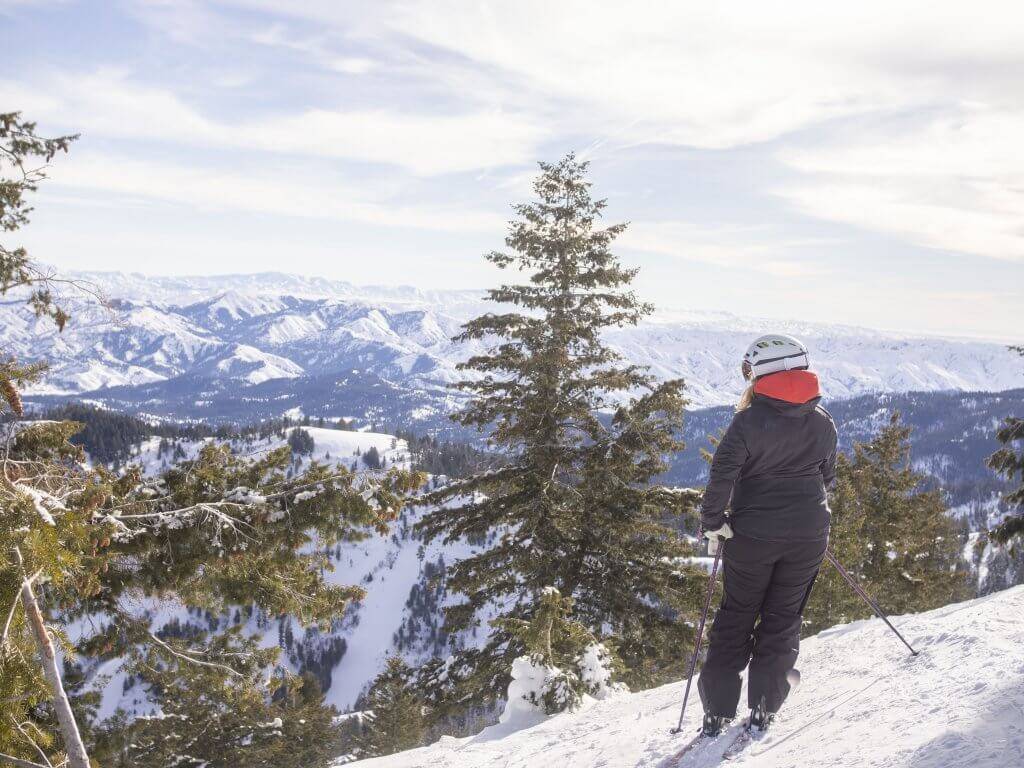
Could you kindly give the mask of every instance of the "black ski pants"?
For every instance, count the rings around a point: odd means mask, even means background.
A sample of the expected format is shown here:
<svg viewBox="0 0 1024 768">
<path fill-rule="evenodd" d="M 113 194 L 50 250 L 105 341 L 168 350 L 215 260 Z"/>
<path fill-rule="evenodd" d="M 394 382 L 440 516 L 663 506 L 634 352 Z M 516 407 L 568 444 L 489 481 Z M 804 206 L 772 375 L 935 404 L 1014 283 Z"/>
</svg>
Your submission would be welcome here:
<svg viewBox="0 0 1024 768">
<path fill-rule="evenodd" d="M 825 552 L 827 540 L 788 542 L 770 542 L 737 535 L 724 544 L 723 565 L 724 595 L 710 632 L 708 655 L 698 681 L 698 688 L 706 713 L 728 717 L 735 717 L 741 689 L 741 674 L 749 661 L 748 704 L 752 708 L 764 697 L 768 712 L 777 712 L 790 690 L 787 674 L 794 668 L 798 654 L 802 615 Z"/>
</svg>

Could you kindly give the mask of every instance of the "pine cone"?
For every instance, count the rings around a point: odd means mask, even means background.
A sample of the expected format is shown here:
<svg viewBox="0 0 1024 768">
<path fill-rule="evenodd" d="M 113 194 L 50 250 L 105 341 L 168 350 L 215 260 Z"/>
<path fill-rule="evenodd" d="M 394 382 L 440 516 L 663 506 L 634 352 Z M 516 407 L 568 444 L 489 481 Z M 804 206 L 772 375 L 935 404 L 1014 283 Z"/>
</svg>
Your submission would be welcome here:
<svg viewBox="0 0 1024 768">
<path fill-rule="evenodd" d="M 12 382 L 7 379 L 0 379 L 0 393 L 11 409 L 18 417 L 24 417 L 24 410 L 22 401 L 20 395 Z"/>
</svg>

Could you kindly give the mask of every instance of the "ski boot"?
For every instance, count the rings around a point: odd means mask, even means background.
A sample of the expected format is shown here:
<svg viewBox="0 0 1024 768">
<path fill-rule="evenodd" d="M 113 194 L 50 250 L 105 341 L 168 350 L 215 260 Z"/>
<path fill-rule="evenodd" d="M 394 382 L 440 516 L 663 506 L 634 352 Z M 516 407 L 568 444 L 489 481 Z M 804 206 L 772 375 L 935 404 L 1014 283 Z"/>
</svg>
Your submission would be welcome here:
<svg viewBox="0 0 1024 768">
<path fill-rule="evenodd" d="M 767 711 L 764 698 L 762 697 L 761 701 L 752 709 L 748 723 L 748 729 L 754 733 L 763 733 L 769 728 L 775 717 L 775 713 Z"/>
<path fill-rule="evenodd" d="M 729 719 L 723 716 L 719 716 L 708 713 L 704 715 L 701 731 L 701 735 L 705 737 L 716 737 L 722 732 L 723 728 Z"/>
</svg>

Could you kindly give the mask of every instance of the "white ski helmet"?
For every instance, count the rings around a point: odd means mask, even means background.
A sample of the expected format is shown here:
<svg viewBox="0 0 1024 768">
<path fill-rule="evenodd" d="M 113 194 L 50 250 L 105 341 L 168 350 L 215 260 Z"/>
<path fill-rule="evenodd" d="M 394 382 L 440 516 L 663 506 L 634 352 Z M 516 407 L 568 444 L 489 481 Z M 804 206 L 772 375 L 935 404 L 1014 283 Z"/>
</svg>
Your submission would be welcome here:
<svg viewBox="0 0 1024 768">
<path fill-rule="evenodd" d="M 756 339 L 748 348 L 743 358 L 742 370 L 745 378 L 754 379 L 774 372 L 797 369 L 805 369 L 809 367 L 809 358 L 806 346 L 794 337 L 782 334 L 767 334 Z"/>
</svg>

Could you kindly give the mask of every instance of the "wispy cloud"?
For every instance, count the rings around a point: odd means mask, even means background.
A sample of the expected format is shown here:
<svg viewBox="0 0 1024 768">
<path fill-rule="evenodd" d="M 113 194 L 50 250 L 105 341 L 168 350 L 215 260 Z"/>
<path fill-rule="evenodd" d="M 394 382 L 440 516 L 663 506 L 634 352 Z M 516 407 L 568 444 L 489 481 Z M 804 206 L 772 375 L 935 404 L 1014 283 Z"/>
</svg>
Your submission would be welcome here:
<svg viewBox="0 0 1024 768">
<path fill-rule="evenodd" d="M 547 130 L 528 117 L 494 110 L 463 113 L 436 112 L 432 114 L 375 109 L 350 110 L 319 108 L 261 118 L 228 121 L 215 119 L 193 107 L 171 90 L 139 84 L 122 71 L 102 70 L 86 75 L 56 75 L 29 86 L 0 80 L 0 101 L 23 104 L 40 120 L 71 124 L 94 137 L 115 137 L 232 149 L 313 156 L 397 166 L 421 175 L 461 172 L 528 162 L 536 156 L 536 146 Z"/>
<path fill-rule="evenodd" d="M 840 6 L 804 0 L 778 5 L 736 4 L 604 3 L 587 0 L 463 3 L 456 0 L 412 0 L 361 7 L 359 24 L 389 30 L 463 57 L 467 67 L 486 66 L 521 77 L 536 97 L 558 97 L 590 108 L 589 119 L 622 121 L 635 127 L 636 138 L 712 148 L 764 141 L 840 116 L 947 102 L 968 87 L 980 94 L 1000 95 L 1015 79 L 1005 65 L 1023 62 L 1019 36 L 1005 21 L 1014 4 L 994 2 L 987 12 L 965 15 L 959 3 L 915 1 L 901 4 L 899 13 L 878 0 Z M 340 31 L 352 28 L 354 15 L 346 4 L 313 2 L 278 7 L 279 12 Z M 963 76 L 963 71 L 998 63 L 983 83 Z M 277 5 L 266 0 L 237 0 L 237 4 L 266 11 Z"/>
<path fill-rule="evenodd" d="M 294 51 L 308 55 L 324 67 L 333 71 L 351 75 L 367 74 L 375 69 L 377 65 L 372 59 L 362 56 L 348 56 L 337 53 L 332 47 L 328 39 L 323 35 L 296 36 L 291 34 L 283 24 L 277 23 L 264 28 L 258 29 L 249 35 L 249 39 L 260 45 Z"/>
<path fill-rule="evenodd" d="M 868 230 L 893 233 L 926 247 L 1014 261 L 1024 261 L 1024 156 L 1018 150 L 1024 130 L 1024 109 L 998 109 L 970 105 L 950 115 L 915 121 L 894 133 L 882 134 L 876 131 L 847 134 L 814 148 L 789 148 L 781 153 L 783 160 L 806 174 L 802 180 L 778 189 L 778 193 L 814 216 L 857 225 Z"/>
<path fill-rule="evenodd" d="M 626 5 L 579 0 L 465 4 L 454 0 L 410 0 L 360 7 L 357 23 L 347 7 L 332 3 L 298 3 L 278 10 L 282 14 L 343 36 L 357 27 L 416 41 L 446 54 L 422 61 L 422 77 L 461 83 L 461 98 L 486 99 L 497 83 L 520 82 L 529 98 L 516 106 L 552 126 L 553 135 L 596 134 L 619 147 L 640 143 L 720 149 L 772 142 L 783 150 L 774 155 L 807 176 L 776 190 L 807 215 L 856 225 L 925 246 L 1001 259 L 1023 258 L 1021 170 L 1015 158 L 1024 115 L 1024 51 L 1018 31 L 1019 6 L 1009 2 L 986 3 L 984 11 L 964 15 L 961 3 L 912 0 L 893 13 L 890 4 L 875 0 L 842 6 L 805 0 L 776 5 L 631 3 Z M 275 5 L 267 0 L 235 0 L 235 4 L 267 13 Z M 926 117 L 931 123 L 894 119 L 908 114 Z"/>
<path fill-rule="evenodd" d="M 122 205 L 131 204 L 138 243 L 172 221 L 200 243 L 203 233 L 215 241 L 220 271 L 246 269 L 259 236 L 231 229 L 242 219 L 287 236 L 295 268 L 318 273 L 335 268 L 324 242 L 345 243 L 357 251 L 410 271 L 403 278 L 437 286 L 454 277 L 435 268 L 436 258 L 464 259 L 466 280 L 481 248 L 499 244 L 509 203 L 529 197 L 535 159 L 555 159 L 571 148 L 592 160 L 597 193 L 612 200 L 610 215 L 634 220 L 621 243 L 626 259 L 643 267 L 640 280 L 653 300 L 677 303 L 682 273 L 693 303 L 785 315 L 795 305 L 819 318 L 866 324 L 1000 329 L 1024 321 L 1019 300 L 986 298 L 992 285 L 1020 284 L 1024 247 L 1024 166 L 1016 146 L 1024 130 L 1024 53 L 1019 2 L 992 0 L 965 9 L 957 0 L 837 3 L 797 0 L 783 4 L 498 0 L 306 0 L 127 0 L 117 3 L 69 3 L 59 11 L 81 34 L 39 21 L 51 8 L 0 0 L 1 31 L 34 44 L 13 46 L 0 79 L 0 107 L 21 109 L 48 131 L 82 132 L 84 138 L 57 165 L 28 238 L 50 217 L 48 235 L 99 243 L 88 258 L 133 263 L 135 247 L 121 237 L 107 247 L 107 233 L 125 229 Z M 935 297 L 946 292 L 976 305 L 952 318 Z"/>
<path fill-rule="evenodd" d="M 502 217 L 492 212 L 425 203 L 411 205 L 389 200 L 364 186 L 350 186 L 336 178 L 312 177 L 290 174 L 277 167 L 243 174 L 228 169 L 131 160 L 99 153 L 78 153 L 74 163 L 61 163 L 51 171 L 51 182 L 58 190 L 103 191 L 109 205 L 121 206 L 123 200 L 136 201 L 153 200 L 167 202 L 207 211 L 235 211 L 304 218 L 357 222 L 378 226 L 412 228 L 429 231 L 452 232 L 500 232 L 504 223 Z"/>
<path fill-rule="evenodd" d="M 830 240 L 809 238 L 799 239 L 780 237 L 777 233 L 732 227 L 706 227 L 671 221 L 636 221 L 631 223 L 620 239 L 621 245 L 627 249 L 673 257 L 683 262 L 690 261 L 773 276 L 812 278 L 827 274 L 830 270 L 815 257 L 815 251 L 831 244 Z"/>
</svg>

